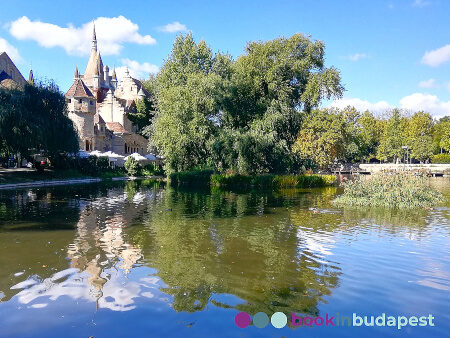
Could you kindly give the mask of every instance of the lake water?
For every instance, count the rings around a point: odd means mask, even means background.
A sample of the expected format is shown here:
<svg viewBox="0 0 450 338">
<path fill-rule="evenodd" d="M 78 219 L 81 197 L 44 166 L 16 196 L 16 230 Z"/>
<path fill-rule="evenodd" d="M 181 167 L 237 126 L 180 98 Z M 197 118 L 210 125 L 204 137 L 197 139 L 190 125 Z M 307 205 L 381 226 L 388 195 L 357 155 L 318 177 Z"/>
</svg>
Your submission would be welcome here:
<svg viewBox="0 0 450 338">
<path fill-rule="evenodd" d="M 379 210 L 360 211 L 333 207 L 331 200 L 341 192 L 340 188 L 267 191 L 222 191 L 218 189 L 176 189 L 145 181 L 106 183 L 0 192 L 0 336 L 65 337 L 315 337 L 381 336 L 449 337 L 450 326 L 450 201 L 432 210 L 395 211 Z M 261 311 L 270 316 L 277 312 L 285 313 L 289 321 L 285 327 L 277 329 L 270 322 L 264 329 L 252 322 L 246 329 L 235 325 L 235 316 L 241 311 L 253 315 Z M 334 317 L 334 326 L 292 326 L 292 312 L 301 317 Z M 382 316 L 384 312 L 386 320 L 385 326 L 349 326 L 346 317 Z M 387 326 L 388 316 L 397 317 L 425 316 L 427 326 Z M 450 200 L 450 179 L 437 178 L 430 181 Z M 340 325 L 335 325 L 339 315 Z"/>
</svg>

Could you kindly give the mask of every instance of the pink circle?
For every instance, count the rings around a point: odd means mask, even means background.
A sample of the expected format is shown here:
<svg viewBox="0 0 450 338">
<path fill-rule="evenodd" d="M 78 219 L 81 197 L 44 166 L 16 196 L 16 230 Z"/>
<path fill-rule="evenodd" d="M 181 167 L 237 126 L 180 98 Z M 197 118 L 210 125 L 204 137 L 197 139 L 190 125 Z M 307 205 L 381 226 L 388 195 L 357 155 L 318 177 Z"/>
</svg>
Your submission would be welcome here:
<svg viewBox="0 0 450 338">
<path fill-rule="evenodd" d="M 250 315 L 245 312 L 239 312 L 235 317 L 235 324 L 240 328 L 245 328 L 249 326 L 251 321 L 251 319 Z"/>
</svg>

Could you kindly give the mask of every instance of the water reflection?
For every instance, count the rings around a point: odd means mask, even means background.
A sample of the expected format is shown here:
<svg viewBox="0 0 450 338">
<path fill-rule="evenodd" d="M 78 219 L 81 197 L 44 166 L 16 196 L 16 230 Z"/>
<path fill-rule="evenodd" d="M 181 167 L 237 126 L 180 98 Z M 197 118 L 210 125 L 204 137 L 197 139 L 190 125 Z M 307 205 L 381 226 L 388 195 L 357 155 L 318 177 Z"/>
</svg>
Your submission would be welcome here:
<svg viewBox="0 0 450 338">
<path fill-rule="evenodd" d="M 30 310 L 49 311 L 57 306 L 82 310 L 87 305 L 91 312 L 106 309 L 124 313 L 151 305 L 163 313 L 198 313 L 231 309 L 254 314 L 261 311 L 269 314 L 279 311 L 289 314 L 293 312 L 317 316 L 336 298 L 351 307 L 356 299 L 377 308 L 392 301 L 387 290 L 379 290 L 378 285 L 390 277 L 395 292 L 402 293 L 405 285 L 431 298 L 436 297 L 433 291 L 450 292 L 450 261 L 447 255 L 436 255 L 436 245 L 441 253 L 450 251 L 450 209 L 445 204 L 431 211 L 421 210 L 410 211 L 339 209 L 333 207 L 331 200 L 340 192 L 339 188 L 296 190 L 230 192 L 217 189 L 199 190 L 174 189 L 150 182 L 136 181 L 123 183 L 5 192 L 0 193 L 0 263 L 4 268 L 0 270 L 0 311 L 5 306 L 11 310 L 23 306 Z M 369 293 L 378 294 L 379 298 L 366 298 Z"/>
</svg>

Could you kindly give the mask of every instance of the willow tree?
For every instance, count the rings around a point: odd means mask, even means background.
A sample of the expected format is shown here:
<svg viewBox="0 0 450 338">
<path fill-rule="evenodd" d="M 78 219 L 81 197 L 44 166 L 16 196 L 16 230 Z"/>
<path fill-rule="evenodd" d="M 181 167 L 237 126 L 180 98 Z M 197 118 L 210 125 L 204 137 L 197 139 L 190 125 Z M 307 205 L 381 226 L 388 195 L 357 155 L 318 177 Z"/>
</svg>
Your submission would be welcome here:
<svg viewBox="0 0 450 338">
<path fill-rule="evenodd" d="M 248 44 L 243 55 L 234 62 L 230 55 L 214 54 L 204 41 L 196 44 L 191 34 L 177 36 L 171 53 L 157 76 L 157 111 L 152 126 L 146 129 L 152 143 L 166 158 L 166 171 L 177 171 L 212 164 L 222 170 L 233 169 L 239 172 L 255 173 L 289 171 L 296 156 L 291 149 L 297 138 L 301 126 L 303 114 L 318 106 L 322 100 L 341 96 L 344 90 L 338 69 L 324 67 L 324 44 L 320 41 L 313 41 L 301 34 L 296 34 L 289 38 L 280 38 L 265 42 L 253 42 Z"/>
<path fill-rule="evenodd" d="M 26 84 L 23 88 L 5 89 L 0 89 L 0 138 L 1 152 L 5 154 L 19 153 L 23 156 L 27 156 L 32 152 L 38 152 L 42 150 L 52 159 L 56 159 L 61 152 L 76 152 L 78 148 L 77 135 L 72 122 L 67 115 L 65 98 L 53 82 L 35 85 Z"/>
</svg>

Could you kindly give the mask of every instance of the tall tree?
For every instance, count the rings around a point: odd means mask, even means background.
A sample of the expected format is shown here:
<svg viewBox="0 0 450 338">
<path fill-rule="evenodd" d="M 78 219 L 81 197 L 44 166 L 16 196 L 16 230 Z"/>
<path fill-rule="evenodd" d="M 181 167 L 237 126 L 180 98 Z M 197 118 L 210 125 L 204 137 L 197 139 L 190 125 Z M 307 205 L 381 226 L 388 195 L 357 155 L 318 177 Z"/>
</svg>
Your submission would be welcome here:
<svg viewBox="0 0 450 338">
<path fill-rule="evenodd" d="M 380 143 L 377 152 L 377 158 L 381 160 L 392 160 L 394 163 L 399 158 L 403 157 L 403 151 L 402 146 L 405 145 L 406 141 L 404 137 L 404 132 L 407 125 L 407 119 L 403 115 L 401 110 L 397 109 L 392 109 L 394 110 L 388 112 L 388 118 L 384 125 L 384 128 L 381 136 Z"/>
<path fill-rule="evenodd" d="M 345 140 L 345 121 L 339 111 L 330 109 L 313 110 L 306 120 L 292 149 L 299 154 L 303 158 L 312 160 L 322 167 L 326 167 L 332 164 L 335 159 L 340 160 L 344 159 L 346 149 Z"/>
<path fill-rule="evenodd" d="M 408 121 L 405 130 L 406 143 L 411 149 L 411 156 L 416 159 L 422 162 L 428 158 L 433 154 L 433 139 L 432 135 L 433 127 L 433 120 L 430 114 L 426 113 L 422 111 L 418 111 Z"/>
<path fill-rule="evenodd" d="M 207 158 L 207 142 L 216 128 L 214 119 L 219 110 L 218 104 L 216 99 L 217 85 L 221 78 L 213 70 L 214 61 L 212 51 L 203 40 L 196 44 L 191 33 L 185 36 L 181 35 L 176 38 L 171 54 L 161 69 L 157 77 L 157 96 L 158 108 L 152 124 L 145 131 L 150 138 L 150 147 L 155 146 L 165 158 L 166 172 L 189 170 L 194 167 L 205 165 Z"/>
<path fill-rule="evenodd" d="M 78 148 L 77 136 L 72 121 L 68 118 L 64 96 L 53 82 L 35 84 L 27 84 L 21 89 L 0 89 L 0 129 L 2 153 L 19 153 L 23 156 L 29 155 L 31 151 L 37 151 L 44 150 L 47 156 L 54 159 L 62 152 L 76 152 Z"/>
</svg>

